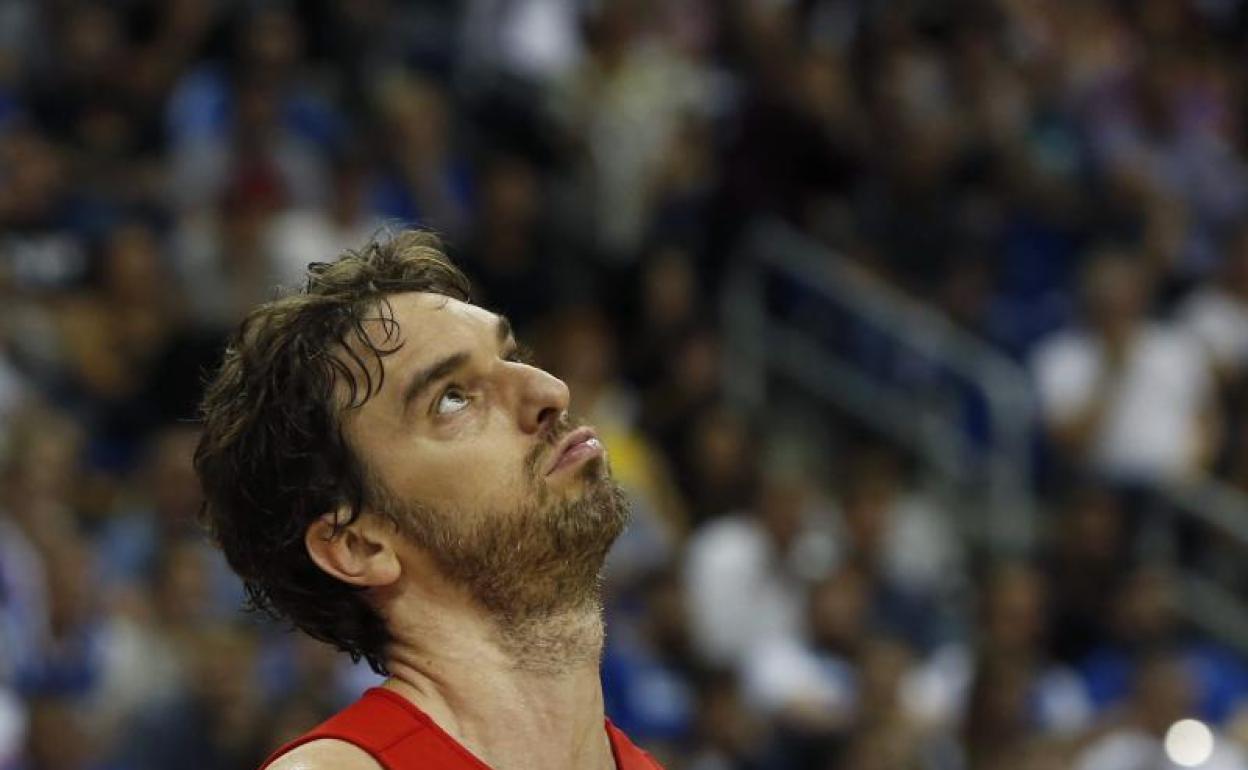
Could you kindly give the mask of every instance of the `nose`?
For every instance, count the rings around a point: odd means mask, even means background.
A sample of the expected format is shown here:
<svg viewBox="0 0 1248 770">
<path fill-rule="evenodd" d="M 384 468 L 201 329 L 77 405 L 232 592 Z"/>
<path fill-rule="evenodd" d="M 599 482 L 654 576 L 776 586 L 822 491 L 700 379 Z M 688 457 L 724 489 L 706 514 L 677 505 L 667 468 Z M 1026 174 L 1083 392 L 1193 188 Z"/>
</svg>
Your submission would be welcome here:
<svg viewBox="0 0 1248 770">
<path fill-rule="evenodd" d="M 524 380 L 521 388 L 520 411 L 519 419 L 521 428 L 525 433 L 538 433 L 543 431 L 552 430 L 566 412 L 570 403 L 570 391 L 563 381 L 540 368 L 522 365 Z"/>
</svg>

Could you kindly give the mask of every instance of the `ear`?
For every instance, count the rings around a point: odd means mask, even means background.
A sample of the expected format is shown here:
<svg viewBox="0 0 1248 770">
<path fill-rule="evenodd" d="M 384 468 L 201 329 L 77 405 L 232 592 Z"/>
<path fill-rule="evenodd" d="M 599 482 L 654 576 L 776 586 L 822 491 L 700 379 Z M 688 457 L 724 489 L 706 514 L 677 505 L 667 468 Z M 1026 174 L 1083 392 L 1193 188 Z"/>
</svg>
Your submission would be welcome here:
<svg viewBox="0 0 1248 770">
<path fill-rule="evenodd" d="M 349 511 L 344 507 L 320 517 L 309 526 L 305 534 L 305 546 L 312 560 L 323 571 L 342 582 L 363 587 L 376 587 L 390 585 L 398 580 L 401 570 L 394 544 L 395 532 L 375 515 L 367 512 L 360 512 L 348 525 Z"/>
</svg>

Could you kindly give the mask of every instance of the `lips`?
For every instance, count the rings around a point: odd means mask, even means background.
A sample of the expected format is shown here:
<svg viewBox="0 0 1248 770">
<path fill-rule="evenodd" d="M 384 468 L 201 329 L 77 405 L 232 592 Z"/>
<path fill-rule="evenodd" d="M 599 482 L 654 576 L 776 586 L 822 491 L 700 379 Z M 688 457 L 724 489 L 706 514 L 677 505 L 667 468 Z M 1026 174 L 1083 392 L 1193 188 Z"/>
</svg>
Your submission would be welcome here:
<svg viewBox="0 0 1248 770">
<path fill-rule="evenodd" d="M 545 476 L 549 476 L 566 467 L 571 466 L 582 460 L 599 455 L 603 452 L 603 447 L 595 432 L 591 428 L 582 427 L 574 430 L 565 437 L 555 448 L 552 461 L 546 470 Z"/>
</svg>

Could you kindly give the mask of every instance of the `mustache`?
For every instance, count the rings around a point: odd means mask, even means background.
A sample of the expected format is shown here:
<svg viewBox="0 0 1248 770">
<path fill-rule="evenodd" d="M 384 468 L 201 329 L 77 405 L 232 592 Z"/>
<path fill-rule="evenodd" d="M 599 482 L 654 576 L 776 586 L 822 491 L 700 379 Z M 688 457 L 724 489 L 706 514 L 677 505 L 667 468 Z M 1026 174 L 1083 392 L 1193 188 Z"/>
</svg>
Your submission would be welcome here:
<svg viewBox="0 0 1248 770">
<path fill-rule="evenodd" d="M 582 425 L 582 421 L 572 417 L 565 412 L 558 420 L 548 423 L 538 438 L 538 442 L 525 458 L 525 467 L 528 478 L 536 481 L 539 477 L 541 460 L 548 450 L 552 449 L 569 433 Z"/>
</svg>

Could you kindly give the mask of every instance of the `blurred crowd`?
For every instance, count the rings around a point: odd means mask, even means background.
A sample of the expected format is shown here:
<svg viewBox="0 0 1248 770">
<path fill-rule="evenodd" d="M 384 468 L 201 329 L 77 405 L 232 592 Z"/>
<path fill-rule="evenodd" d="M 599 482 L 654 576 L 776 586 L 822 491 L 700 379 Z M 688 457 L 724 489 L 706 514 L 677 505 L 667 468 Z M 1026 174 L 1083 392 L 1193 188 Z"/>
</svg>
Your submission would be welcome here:
<svg viewBox="0 0 1248 770">
<path fill-rule="evenodd" d="M 376 677 L 321 644 L 239 611 L 242 591 L 197 525 L 195 401 L 230 329 L 250 307 L 299 282 L 302 270 L 395 225 L 434 227 L 474 280 L 480 302 L 507 313 L 544 365 L 570 384 L 576 412 L 599 427 L 636 516 L 607 565 L 609 638 L 602 669 L 609 716 L 672 770 L 1145 770 L 1196 757 L 1206 768 L 1248 768 L 1248 662 L 1231 646 L 1196 632 L 1180 611 L 1176 566 L 1139 547 L 1151 486 L 1211 476 L 1248 491 L 1248 68 L 1248 5 L 1240 0 L 164 0 L 0 0 L 0 770 L 238 770 L 349 702 Z M 719 297 L 750 221 L 776 216 L 994 344 L 1031 372 L 1042 416 L 1035 474 L 1042 526 L 1034 552 L 1004 556 L 972 548 L 949 501 L 927 491 L 916 459 L 844 415 L 817 439 L 775 429 L 773 406 L 751 414 L 724 397 L 735 363 L 725 356 Z M 1185 558 L 1208 559 L 1219 543 L 1185 537 Z"/>
</svg>

